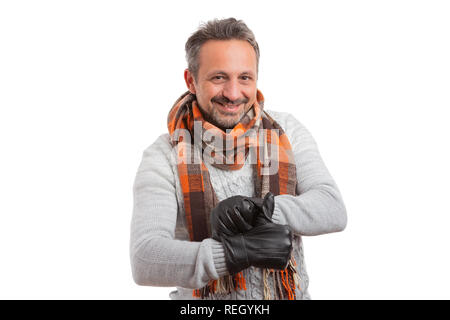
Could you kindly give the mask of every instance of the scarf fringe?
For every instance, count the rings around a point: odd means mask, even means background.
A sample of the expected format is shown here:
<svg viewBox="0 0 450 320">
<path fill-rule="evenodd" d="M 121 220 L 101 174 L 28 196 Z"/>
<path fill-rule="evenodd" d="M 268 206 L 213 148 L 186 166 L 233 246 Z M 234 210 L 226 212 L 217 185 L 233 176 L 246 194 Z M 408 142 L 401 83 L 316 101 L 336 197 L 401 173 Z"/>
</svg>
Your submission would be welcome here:
<svg viewBox="0 0 450 320">
<path fill-rule="evenodd" d="M 291 258 L 286 269 L 282 270 L 266 269 L 262 269 L 263 274 L 264 296 L 264 300 L 280 300 L 285 299 L 292 300 L 296 300 L 295 288 L 301 290 L 300 283 L 301 279 L 296 268 L 297 264 L 293 256 Z M 233 291 L 242 290 L 247 290 L 245 278 L 242 271 L 234 275 L 228 275 L 216 280 L 212 280 L 203 288 L 193 290 L 193 297 L 201 298 L 202 299 L 219 295 L 224 295 L 229 294 Z M 269 283 L 269 278 L 272 277 L 272 279 L 274 292 L 272 293 Z"/>
<path fill-rule="evenodd" d="M 193 296 L 199 298 L 207 298 L 212 295 L 222 295 L 229 294 L 233 291 L 240 290 L 247 290 L 246 286 L 245 279 L 242 272 L 240 272 L 234 275 L 228 275 L 223 277 L 216 280 L 211 280 L 205 287 L 198 289 L 193 289 Z"/>
</svg>

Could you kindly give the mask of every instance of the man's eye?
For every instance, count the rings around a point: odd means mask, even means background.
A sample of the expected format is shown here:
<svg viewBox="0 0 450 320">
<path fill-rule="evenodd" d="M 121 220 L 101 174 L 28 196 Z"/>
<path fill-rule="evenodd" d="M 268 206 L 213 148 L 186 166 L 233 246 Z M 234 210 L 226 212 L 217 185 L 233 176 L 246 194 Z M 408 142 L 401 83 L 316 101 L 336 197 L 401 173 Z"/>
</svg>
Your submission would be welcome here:
<svg viewBox="0 0 450 320">
<path fill-rule="evenodd" d="M 219 80 L 223 79 L 223 76 L 214 76 L 214 79 Z"/>
<path fill-rule="evenodd" d="M 242 76 L 241 78 L 244 80 L 250 80 L 250 77 L 248 76 Z"/>
</svg>

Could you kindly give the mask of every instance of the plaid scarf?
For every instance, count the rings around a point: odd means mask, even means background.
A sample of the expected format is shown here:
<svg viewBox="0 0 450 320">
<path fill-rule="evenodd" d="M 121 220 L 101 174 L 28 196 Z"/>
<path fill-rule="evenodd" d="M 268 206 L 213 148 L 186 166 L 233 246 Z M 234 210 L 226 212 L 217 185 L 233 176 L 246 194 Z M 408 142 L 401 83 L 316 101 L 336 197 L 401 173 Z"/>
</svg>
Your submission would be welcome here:
<svg viewBox="0 0 450 320">
<path fill-rule="evenodd" d="M 281 127 L 263 110 L 264 98 L 261 92 L 257 89 L 257 99 L 253 105 L 232 130 L 226 133 L 209 122 L 205 120 L 197 104 L 196 96 L 188 91 L 181 95 L 174 104 L 168 115 L 168 129 L 171 136 L 172 147 L 176 147 L 178 172 L 184 200 L 184 208 L 189 235 L 191 241 L 200 241 L 211 237 L 210 212 L 218 203 L 216 195 L 211 184 L 209 173 L 204 161 L 208 161 L 212 165 L 224 170 L 239 170 L 244 165 L 245 159 L 250 155 L 257 160 L 252 162 L 256 196 L 262 198 L 270 191 L 275 195 L 284 194 L 296 195 L 297 176 L 294 158 L 289 140 Z M 297 273 L 295 260 L 291 257 L 288 266 L 285 270 L 262 269 L 263 275 L 264 299 L 295 299 L 295 287 L 299 287 L 299 277 Z M 212 295 L 229 294 L 233 290 L 246 290 L 245 278 L 242 271 L 233 275 L 228 275 L 217 280 L 211 280 L 205 287 L 193 290 L 193 296 L 204 298 Z M 275 293 L 271 292 L 269 282 L 271 276 Z M 277 172 L 271 172 L 270 168 L 275 168 Z M 275 150 L 269 146 L 276 146 Z"/>
</svg>

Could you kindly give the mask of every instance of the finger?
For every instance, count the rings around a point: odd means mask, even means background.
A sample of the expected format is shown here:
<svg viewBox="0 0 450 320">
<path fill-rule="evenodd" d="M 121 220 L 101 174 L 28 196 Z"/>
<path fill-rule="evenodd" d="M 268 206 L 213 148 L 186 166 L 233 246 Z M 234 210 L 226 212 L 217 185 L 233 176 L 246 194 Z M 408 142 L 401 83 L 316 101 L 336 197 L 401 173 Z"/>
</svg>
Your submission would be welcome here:
<svg viewBox="0 0 450 320">
<path fill-rule="evenodd" d="M 234 230 L 230 230 L 228 226 L 225 225 L 221 219 L 219 219 L 218 224 L 218 232 L 220 236 L 224 235 L 229 236 L 231 236 L 237 233 L 238 232 Z"/>
<path fill-rule="evenodd" d="M 253 212 L 254 208 L 255 208 L 255 204 L 249 199 L 243 199 L 242 204 L 242 206 L 241 206 L 243 210 L 249 212 Z"/>
<path fill-rule="evenodd" d="M 257 208 L 262 206 L 263 204 L 263 199 L 259 198 L 246 198 L 248 199 L 244 199 L 246 200 L 252 204 L 252 206 Z"/>
<path fill-rule="evenodd" d="M 274 200 L 275 202 L 274 195 L 270 192 L 268 192 L 265 196 L 263 201 L 263 205 L 262 207 L 264 215 L 271 220 L 274 209 Z"/>
<path fill-rule="evenodd" d="M 252 225 L 246 222 L 242 215 L 241 216 L 240 209 L 237 207 L 235 207 L 233 211 L 234 214 L 231 215 L 231 217 L 234 223 L 241 232 L 245 232 L 251 229 L 252 227 Z"/>
<path fill-rule="evenodd" d="M 226 214 L 221 216 L 219 219 L 219 220 L 224 228 L 225 229 L 229 231 L 233 234 L 241 233 L 238 227 L 235 223 L 231 218 L 228 209 L 226 213 Z"/>
<path fill-rule="evenodd" d="M 251 199 L 243 199 L 241 203 L 240 204 L 235 206 L 239 209 L 239 212 L 244 221 L 252 226 L 254 226 L 255 219 L 259 212 L 258 208 Z"/>
</svg>

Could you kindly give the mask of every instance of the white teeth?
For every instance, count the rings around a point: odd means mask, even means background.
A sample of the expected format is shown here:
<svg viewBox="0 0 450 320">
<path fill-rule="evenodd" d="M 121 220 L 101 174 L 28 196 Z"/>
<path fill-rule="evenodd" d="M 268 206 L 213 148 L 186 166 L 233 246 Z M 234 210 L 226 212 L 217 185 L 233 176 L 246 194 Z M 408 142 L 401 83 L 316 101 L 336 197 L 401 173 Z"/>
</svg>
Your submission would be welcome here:
<svg viewBox="0 0 450 320">
<path fill-rule="evenodd" d="M 224 107 L 229 108 L 235 108 L 239 107 L 240 103 L 239 105 L 233 105 L 227 104 L 217 103 Z"/>
</svg>

